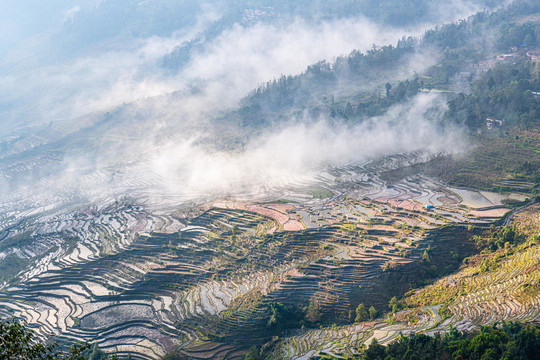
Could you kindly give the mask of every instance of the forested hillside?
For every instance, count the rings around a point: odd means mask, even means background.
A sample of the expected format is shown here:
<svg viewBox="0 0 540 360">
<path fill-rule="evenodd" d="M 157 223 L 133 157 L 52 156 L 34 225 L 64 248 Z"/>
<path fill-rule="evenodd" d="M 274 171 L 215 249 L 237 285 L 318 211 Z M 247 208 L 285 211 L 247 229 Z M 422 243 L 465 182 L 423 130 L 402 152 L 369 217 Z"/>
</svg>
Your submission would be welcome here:
<svg viewBox="0 0 540 360">
<path fill-rule="evenodd" d="M 525 51 L 536 47 L 540 32 L 539 22 L 512 23 L 511 19 L 540 11 L 540 5 L 519 2 L 507 9 L 490 14 L 480 13 L 465 21 L 446 25 L 428 31 L 420 38 L 402 38 L 395 46 L 387 45 L 363 53 L 356 51 L 344 57 L 338 57 L 334 63 L 320 62 L 309 67 L 302 75 L 284 76 L 266 83 L 244 99 L 243 104 L 237 115 L 245 126 L 255 126 L 260 123 L 271 122 L 270 118 L 286 118 L 286 114 L 294 113 L 306 109 L 314 115 L 324 114 L 354 122 L 380 114 L 396 103 L 405 102 L 420 91 L 449 90 L 449 112 L 445 120 L 465 124 L 473 130 L 482 125 L 486 116 L 499 116 L 509 120 L 532 123 L 538 119 L 538 102 L 534 101 L 532 93 L 540 86 L 538 79 L 540 68 L 535 62 L 526 63 Z M 493 59 L 501 52 L 510 53 L 512 47 L 518 48 L 526 43 L 526 49 L 514 54 L 511 59 L 524 63 L 517 67 L 507 62 L 500 63 Z M 403 78 L 411 62 L 431 57 L 433 53 L 438 54 L 434 59 L 435 64 L 421 69 L 411 70 L 410 78 Z M 470 82 L 474 82 L 473 88 L 469 89 Z"/>
</svg>

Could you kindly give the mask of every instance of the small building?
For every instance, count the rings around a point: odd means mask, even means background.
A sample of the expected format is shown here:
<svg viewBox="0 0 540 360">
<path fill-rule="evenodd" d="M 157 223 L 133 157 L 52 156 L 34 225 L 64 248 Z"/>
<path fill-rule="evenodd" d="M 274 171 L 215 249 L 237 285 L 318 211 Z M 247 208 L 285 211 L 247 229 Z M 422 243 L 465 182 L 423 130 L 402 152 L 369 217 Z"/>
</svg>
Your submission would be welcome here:
<svg viewBox="0 0 540 360">
<path fill-rule="evenodd" d="M 480 61 L 476 64 L 472 66 L 477 67 L 480 71 L 485 71 L 493 67 L 494 63 L 496 62 L 496 58 L 493 59 Z"/>
<path fill-rule="evenodd" d="M 493 129 L 495 127 L 502 127 L 504 124 L 504 120 L 500 120 L 493 118 L 488 118 L 490 117 L 486 118 L 486 128 L 489 130 Z"/>
<path fill-rule="evenodd" d="M 517 56 L 514 54 L 500 54 L 502 55 L 498 55 L 496 59 L 497 59 L 498 62 L 507 62 L 512 60 Z"/>
<path fill-rule="evenodd" d="M 531 60 L 532 61 L 540 61 L 540 49 L 535 49 L 527 51 L 527 55 Z"/>
<path fill-rule="evenodd" d="M 532 94 L 535 99 L 540 99 L 540 92 L 537 92 L 533 91 Z"/>
</svg>

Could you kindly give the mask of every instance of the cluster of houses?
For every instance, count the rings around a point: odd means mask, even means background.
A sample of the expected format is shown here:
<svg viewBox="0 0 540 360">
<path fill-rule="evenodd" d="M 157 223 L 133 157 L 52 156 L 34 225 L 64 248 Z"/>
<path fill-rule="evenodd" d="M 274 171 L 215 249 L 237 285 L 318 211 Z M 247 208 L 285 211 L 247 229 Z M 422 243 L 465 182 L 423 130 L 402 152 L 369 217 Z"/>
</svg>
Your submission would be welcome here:
<svg viewBox="0 0 540 360">
<path fill-rule="evenodd" d="M 540 48 L 531 47 L 531 46 L 522 45 L 521 47 L 512 47 L 510 53 L 504 54 L 499 55 L 494 58 L 478 62 L 475 67 L 482 71 L 486 71 L 490 68 L 492 68 L 495 63 L 504 63 L 513 62 L 520 57 L 528 57 L 532 61 L 540 61 Z"/>
<path fill-rule="evenodd" d="M 516 56 L 524 56 L 528 57 L 532 61 L 540 61 L 540 48 L 538 48 L 524 44 L 519 47 L 511 47 L 511 54 L 504 54 L 497 56 L 497 60 L 502 61 L 506 61 Z"/>
<path fill-rule="evenodd" d="M 514 59 L 517 55 L 512 53 L 510 54 L 502 54 L 497 56 L 496 58 L 497 62 L 508 62 Z"/>
<path fill-rule="evenodd" d="M 540 61 L 540 49 L 536 48 L 537 49 L 533 49 L 526 52 L 527 56 L 532 60 L 530 61 Z"/>
</svg>

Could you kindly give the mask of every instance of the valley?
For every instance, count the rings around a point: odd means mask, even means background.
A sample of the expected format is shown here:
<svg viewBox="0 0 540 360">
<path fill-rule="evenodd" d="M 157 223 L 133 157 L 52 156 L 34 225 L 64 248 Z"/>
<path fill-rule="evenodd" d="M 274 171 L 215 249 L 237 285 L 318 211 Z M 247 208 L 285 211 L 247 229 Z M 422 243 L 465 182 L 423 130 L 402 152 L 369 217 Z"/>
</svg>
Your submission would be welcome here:
<svg viewBox="0 0 540 360">
<path fill-rule="evenodd" d="M 380 175 L 416 164 L 424 155 L 411 153 L 391 156 L 363 163 L 325 169 L 311 182 L 290 184 L 243 198 L 217 199 L 195 205 L 155 209 L 126 198 L 66 212 L 64 208 L 36 214 L 21 213 L 12 218 L 17 227 L 3 229 L 5 240 L 18 245 L 11 253 L 28 260 L 28 265 L 9 278 L 4 274 L 0 306 L 2 314 L 25 319 L 41 338 L 52 337 L 67 345 L 76 341 L 97 342 L 104 351 L 129 355 L 137 359 L 154 359 L 173 351 L 194 358 L 242 358 L 247 344 L 256 344 L 280 331 L 267 327 L 271 306 L 278 303 L 297 310 L 310 305 L 318 308 L 313 322 L 298 318 L 309 327 L 304 331 L 296 330 L 276 343 L 276 356 L 293 359 L 323 351 L 335 354 L 356 353 L 361 344 L 375 337 L 382 342 L 390 341 L 401 331 L 434 332 L 447 326 L 449 321 L 463 330 L 501 318 L 533 320 L 538 316 L 534 299 L 504 305 L 497 302 L 497 293 L 480 284 L 487 281 L 495 289 L 517 286 L 525 280 L 507 285 L 509 274 L 518 274 L 538 261 L 538 253 L 526 251 L 507 263 L 513 270 L 474 280 L 472 293 L 448 308 L 455 317 L 442 321 L 437 306 L 425 307 L 412 327 L 404 324 L 387 325 L 379 320 L 355 325 L 309 330 L 310 324 L 348 323 L 358 303 L 365 303 L 383 312 L 390 298 L 406 292 L 411 286 L 458 268 L 461 260 L 475 253 L 473 234 L 479 234 L 510 211 L 506 201 L 526 201 L 528 197 L 517 193 L 506 195 L 451 187 L 434 179 L 417 174 L 389 184 Z M 529 275 L 534 282 L 539 272 L 536 268 Z M 423 264 L 426 253 L 433 263 Z M 4 250 L 3 257 L 10 260 L 10 253 Z M 27 245 L 23 240 L 26 236 L 32 240 Z M 484 299 L 488 293 L 494 300 Z"/>
</svg>

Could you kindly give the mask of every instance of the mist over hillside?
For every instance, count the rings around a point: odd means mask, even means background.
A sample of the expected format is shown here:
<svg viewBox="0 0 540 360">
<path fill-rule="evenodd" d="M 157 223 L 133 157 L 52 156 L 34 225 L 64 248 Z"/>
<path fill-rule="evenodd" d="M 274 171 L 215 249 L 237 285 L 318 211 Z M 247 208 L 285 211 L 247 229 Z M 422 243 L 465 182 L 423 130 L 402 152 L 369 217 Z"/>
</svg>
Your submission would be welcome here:
<svg viewBox="0 0 540 360">
<path fill-rule="evenodd" d="M 281 126 L 276 135 L 271 128 L 255 137 L 247 131 L 235 129 L 236 124 L 215 122 L 219 114 L 234 109 L 245 95 L 260 84 L 283 74 L 298 74 L 309 65 L 357 50 L 366 51 L 377 45 L 394 44 L 405 35 L 418 35 L 432 24 L 452 21 L 494 4 L 475 2 L 458 2 L 448 11 L 442 11 L 445 7 L 419 2 L 408 8 L 413 12 L 406 22 L 395 22 L 387 10 L 393 8 L 390 2 L 372 4 L 368 2 L 345 6 L 337 2 L 275 3 L 269 4 L 259 1 L 230 4 L 222 2 L 141 2 L 89 1 L 71 2 L 37 3 L 26 12 L 26 5 L 6 4 L 6 17 L 18 22 L 12 37 L 4 37 L 1 67 L 2 156 L 8 169 L 18 162 L 28 165 L 28 156 L 37 158 L 30 169 L 20 171 L 13 177 L 5 167 L 2 184 L 3 194 L 27 193 L 29 189 L 36 188 L 43 194 L 65 191 L 72 194 L 115 193 L 126 178 L 140 176 L 140 172 L 155 174 L 158 186 L 164 173 L 166 188 L 174 176 L 191 182 L 209 175 L 236 183 L 238 178 L 262 178 L 254 175 L 268 173 L 267 159 L 256 154 L 268 154 L 268 139 L 279 138 L 279 133 L 296 132 L 301 123 L 329 124 L 323 116 L 291 116 L 291 132 Z M 353 152 L 338 151 L 339 156 L 308 157 L 307 163 L 299 163 L 318 141 L 317 134 L 310 134 L 313 138 L 296 142 L 307 146 L 297 150 L 298 159 L 283 156 L 279 164 L 271 164 L 273 174 L 295 168 L 300 173 L 311 167 L 335 161 L 344 162 L 368 158 L 370 154 L 392 153 L 396 148 L 372 151 L 364 147 Z M 409 61 L 399 64 L 388 78 L 403 78 L 432 64 L 437 55 L 424 52 Z M 243 144 L 249 150 L 238 157 L 219 148 L 207 149 L 207 143 L 227 144 L 231 138 L 244 137 Z M 189 164 L 206 162 L 205 173 Z M 369 88 L 369 84 L 354 83 L 351 88 Z M 197 43 L 187 52 L 180 51 L 184 46 Z M 175 159 L 174 163 L 155 160 L 166 158 Z M 399 151 L 416 150 L 398 145 Z M 344 131 L 337 124 L 335 136 Z M 399 144 L 411 143 L 409 139 L 400 139 Z M 168 156 L 175 145 L 175 157 Z M 224 184 L 217 187 L 230 188 L 230 184 Z M 222 177 L 223 168 L 230 174 Z M 341 143 L 350 144 L 351 140 L 344 139 Z M 122 176 L 111 174 L 124 171 Z M 308 136 L 300 130 L 300 137 Z"/>
</svg>

